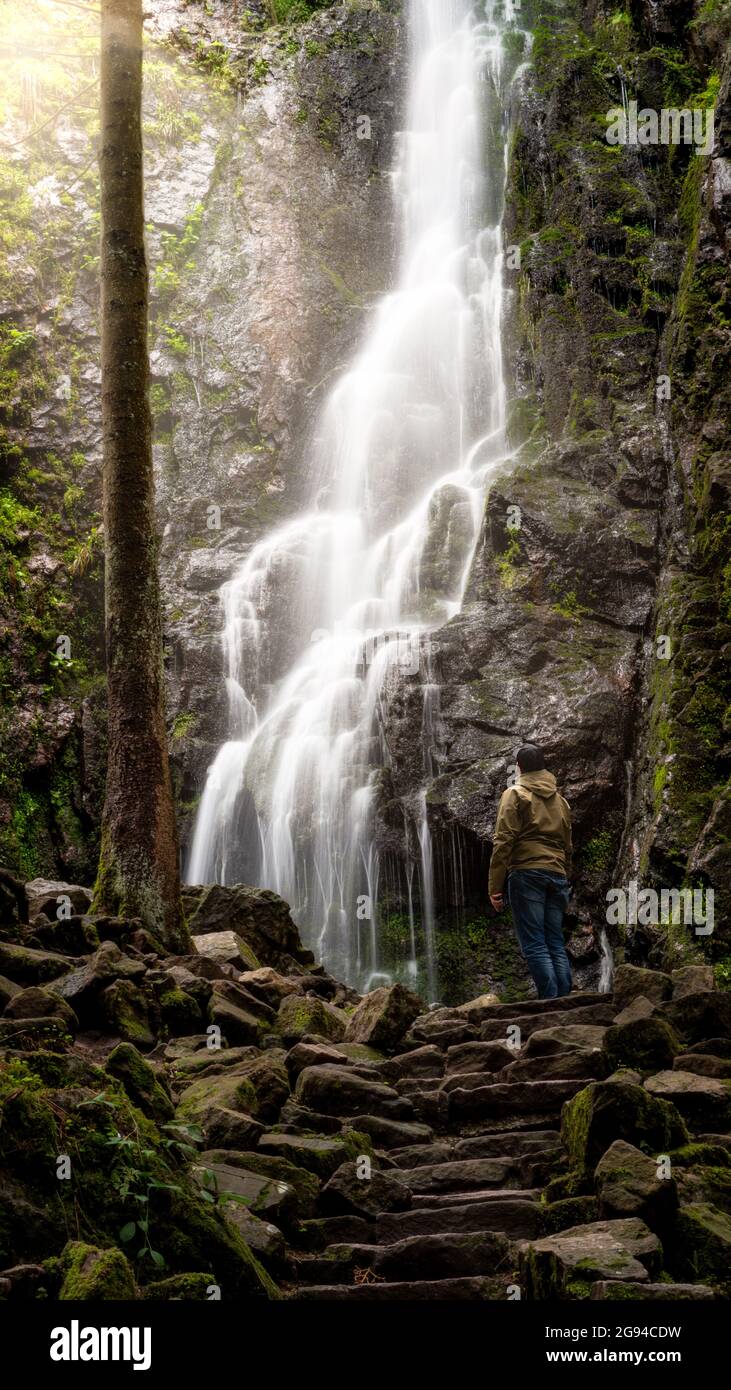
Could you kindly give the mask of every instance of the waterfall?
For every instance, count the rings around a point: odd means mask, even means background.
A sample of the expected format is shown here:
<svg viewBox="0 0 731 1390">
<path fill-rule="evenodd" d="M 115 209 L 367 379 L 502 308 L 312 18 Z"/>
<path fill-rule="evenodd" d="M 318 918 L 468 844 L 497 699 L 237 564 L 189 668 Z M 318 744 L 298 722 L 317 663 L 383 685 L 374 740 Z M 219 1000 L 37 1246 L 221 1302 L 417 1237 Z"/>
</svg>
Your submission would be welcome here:
<svg viewBox="0 0 731 1390">
<path fill-rule="evenodd" d="M 211 767 L 199 807 L 186 877 L 188 882 L 258 882 L 287 898 L 306 942 L 333 973 L 363 990 L 393 976 L 383 965 L 381 920 L 388 895 L 375 823 L 383 781 L 392 764 L 385 724 L 391 698 L 406 685 L 420 687 L 423 784 L 405 809 L 402 900 L 409 931 L 398 976 L 412 982 L 422 968 L 421 987 L 431 1000 L 438 994 L 434 876 L 428 793 L 437 768 L 439 684 L 429 656 L 430 634 L 460 611 L 479 534 L 488 482 L 505 459 L 505 389 L 501 352 L 503 200 L 507 161 L 509 89 L 519 45 L 503 43 L 507 31 L 518 36 L 510 1 L 409 0 L 408 99 L 393 178 L 400 237 L 397 282 L 375 307 L 356 356 L 329 394 L 304 466 L 312 500 L 303 513 L 260 540 L 222 591 L 223 650 L 228 698 L 228 736 Z"/>
</svg>

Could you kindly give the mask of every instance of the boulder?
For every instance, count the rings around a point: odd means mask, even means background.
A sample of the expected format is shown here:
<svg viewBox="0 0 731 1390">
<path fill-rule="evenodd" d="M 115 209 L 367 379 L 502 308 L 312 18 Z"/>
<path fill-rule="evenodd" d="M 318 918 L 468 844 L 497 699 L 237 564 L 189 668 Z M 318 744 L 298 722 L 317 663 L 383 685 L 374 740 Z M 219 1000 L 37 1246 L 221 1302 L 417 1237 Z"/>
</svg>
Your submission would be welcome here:
<svg viewBox="0 0 731 1390">
<path fill-rule="evenodd" d="M 295 1190 L 284 1182 L 228 1163 L 217 1163 L 204 1166 L 200 1164 L 194 1165 L 192 1171 L 204 1189 L 213 1193 L 221 1200 L 231 1199 L 242 1204 L 251 1212 L 262 1220 L 271 1221 L 279 1227 L 286 1229 L 295 1226 L 298 1208 L 298 1202 Z"/>
<path fill-rule="evenodd" d="M 658 1003 L 650 1000 L 645 995 L 638 995 L 617 1015 L 614 1022 L 617 1027 L 628 1023 L 632 1023 L 642 1019 L 651 1017 L 659 1007 Z"/>
<path fill-rule="evenodd" d="M 124 955 L 114 942 L 105 942 L 84 964 L 54 983 L 53 992 L 61 997 L 71 1006 L 83 1027 L 98 1027 L 105 1020 L 111 1024 L 112 1020 L 101 1001 L 102 991 L 115 981 L 124 979 L 130 983 L 144 978 L 146 967 L 142 961 L 134 961 Z"/>
<path fill-rule="evenodd" d="M 687 1122 L 695 1128 L 716 1129 L 722 1134 L 731 1123 L 731 1085 L 727 1082 L 690 1072 L 666 1070 L 647 1078 L 644 1084 L 646 1091 L 653 1096 L 672 1103 Z"/>
<path fill-rule="evenodd" d="M 636 1083 L 622 1079 L 609 1079 L 589 1085 L 567 1102 L 562 1111 L 561 1134 L 572 1167 L 587 1174 L 593 1174 L 595 1166 L 615 1138 L 623 1138 L 632 1143 L 645 1145 L 658 1154 L 685 1143 L 688 1137 L 685 1125 L 678 1111 L 667 1100 L 658 1098 Z"/>
<path fill-rule="evenodd" d="M 290 994 L 302 992 L 303 987 L 300 980 L 281 975 L 271 967 L 262 967 L 258 969 L 245 972 L 239 977 L 239 984 L 276 1011 L 282 999 Z"/>
<path fill-rule="evenodd" d="M 388 1051 L 394 1050 L 407 1033 L 411 1025 L 423 1010 L 423 1001 L 399 983 L 374 990 L 366 996 L 348 1020 L 345 1036 L 346 1041 L 362 1043 Z"/>
<path fill-rule="evenodd" d="M 595 1189 L 598 1197 L 600 1217 L 606 1219 L 634 1216 L 641 1218 L 654 1230 L 667 1225 L 678 1204 L 677 1186 L 673 1177 L 658 1177 L 658 1163 L 631 1144 L 623 1140 L 616 1140 L 606 1151 L 597 1165 L 594 1176 Z"/>
<path fill-rule="evenodd" d="M 161 1024 L 165 1033 L 174 1036 L 190 1035 L 201 1027 L 203 1016 L 200 1005 L 193 995 L 182 989 L 174 987 L 162 992 L 158 1000 Z"/>
<path fill-rule="evenodd" d="M 487 1043 L 474 1041 L 452 1046 L 447 1049 L 445 1072 L 447 1076 L 457 1073 L 473 1073 L 480 1072 L 487 1074 L 498 1072 L 516 1060 L 517 1052 L 500 1042 Z M 441 1057 L 440 1049 L 427 1049 L 435 1052 Z M 411 1056 L 418 1056 L 416 1052 Z"/>
<path fill-rule="evenodd" d="M 599 1281 L 591 1286 L 589 1297 L 593 1300 L 619 1300 L 672 1302 L 681 1301 L 713 1301 L 717 1296 L 715 1291 L 707 1285 L 695 1284 L 659 1283 L 642 1283 L 627 1281 L 609 1280 L 611 1281 Z"/>
<path fill-rule="evenodd" d="M 287 1183 L 297 1194 L 299 1216 L 308 1218 L 314 1216 L 320 1190 L 320 1179 L 316 1174 L 278 1155 L 265 1153 L 261 1150 L 238 1152 L 219 1149 L 212 1149 L 202 1153 L 200 1161 L 203 1166 L 223 1163 Z"/>
<path fill-rule="evenodd" d="M 62 1278 L 61 1288 L 58 1296 L 61 1301 L 127 1301 L 137 1298 L 133 1271 L 124 1253 L 113 1246 L 103 1250 L 81 1241 L 72 1241 L 65 1246 L 59 1258 L 59 1268 Z"/>
<path fill-rule="evenodd" d="M 112 1033 L 144 1050 L 154 1047 L 156 1038 L 150 1006 L 151 1002 L 146 993 L 130 980 L 124 979 L 116 979 L 101 992 L 100 1004 L 104 1021 Z"/>
<path fill-rule="evenodd" d="M 293 1085 L 301 1072 L 307 1066 L 343 1065 L 345 1060 L 341 1052 L 324 1043 L 310 1043 L 298 1042 L 286 1055 L 286 1066 L 290 1079 Z"/>
<path fill-rule="evenodd" d="M 78 1028 L 78 1020 L 74 1011 L 63 998 L 56 995 L 51 991 L 37 986 L 31 986 L 17 992 L 6 1006 L 4 1017 L 10 1019 L 23 1019 L 49 1017 L 57 1018 L 67 1031 L 75 1033 Z"/>
<path fill-rule="evenodd" d="M 355 1075 L 353 1068 L 329 1066 L 308 1067 L 301 1072 L 296 1084 L 295 1097 L 300 1104 L 316 1111 L 339 1116 L 375 1115 L 389 1119 L 409 1121 L 413 1116 L 413 1104 L 407 1099 L 399 1096 L 390 1086 Z"/>
<path fill-rule="evenodd" d="M 19 993 L 22 988 L 22 986 L 4 976 L 0 976 L 0 1013 L 3 1012 L 7 1005 L 15 994 Z"/>
<path fill-rule="evenodd" d="M 160 1124 L 171 1120 L 174 1114 L 174 1107 L 167 1092 L 160 1083 L 155 1069 L 131 1043 L 124 1042 L 117 1045 L 106 1059 L 105 1070 L 120 1081 L 133 1104 L 150 1118 Z"/>
<path fill-rule="evenodd" d="M 261 1137 L 265 1132 L 265 1125 L 247 1113 L 242 1113 L 215 1102 L 211 1102 L 199 1112 L 198 1120 L 207 1144 L 215 1148 L 238 1151 L 255 1150 Z"/>
<path fill-rule="evenodd" d="M 276 1028 L 285 1040 L 294 1043 L 307 1034 L 317 1034 L 332 1041 L 339 1041 L 344 1038 L 346 1030 L 346 1015 L 316 995 L 289 995 L 282 999 L 276 1019 Z"/>
<path fill-rule="evenodd" d="M 145 1286 L 140 1292 L 141 1299 L 148 1301 L 159 1301 L 168 1303 L 175 1301 L 209 1301 L 211 1288 L 216 1284 L 215 1276 L 210 1273 L 193 1273 L 173 1275 L 165 1279 L 153 1281 Z"/>
<path fill-rule="evenodd" d="M 257 1099 L 254 1088 L 247 1074 L 236 1066 L 219 1075 L 205 1076 L 185 1088 L 179 1098 L 177 1109 L 177 1118 L 185 1122 L 202 1124 L 207 1111 L 214 1104 L 249 1116 L 256 1115 Z"/>
<path fill-rule="evenodd" d="M 360 1176 L 360 1163 L 351 1161 L 341 1165 L 321 1190 L 320 1207 L 324 1215 L 353 1215 L 371 1218 L 377 1217 L 381 1212 L 407 1209 L 411 1204 L 411 1192 L 404 1182 L 394 1175 L 373 1168 L 368 1177 Z"/>
<path fill-rule="evenodd" d="M 672 987 L 671 977 L 661 972 L 622 963 L 616 969 L 613 982 L 614 1001 L 619 1012 L 639 996 L 643 996 L 652 1002 L 659 1003 L 670 998 Z"/>
<path fill-rule="evenodd" d="M 550 1300 L 587 1296 L 592 1283 L 602 1280 L 629 1280 L 644 1284 L 661 1270 L 662 1247 L 656 1235 L 638 1218 L 628 1218 L 580 1225 L 537 1241 L 524 1244 L 519 1251 L 519 1281 L 527 1297 L 534 1300 Z"/>
<path fill-rule="evenodd" d="M 673 1061 L 673 1069 L 697 1074 L 722 1080 L 731 1080 L 731 1059 L 722 1058 L 714 1055 L 706 1055 L 702 1053 L 684 1052 L 676 1056 Z"/>
<path fill-rule="evenodd" d="M 731 1215 L 708 1203 L 698 1202 L 681 1206 L 676 1218 L 672 1243 L 668 1257 L 669 1267 L 676 1277 L 721 1286 L 727 1295 L 730 1290 L 729 1271 L 731 1267 Z"/>
<path fill-rule="evenodd" d="M 675 998 L 664 1005 L 662 1013 L 685 1042 L 693 1044 L 709 1038 L 731 1039 L 731 993 L 712 990 L 701 990 Z"/>
<path fill-rule="evenodd" d="M 714 989 L 714 974 L 712 966 L 701 963 L 694 963 L 672 971 L 671 975 L 673 1000 L 681 999 L 690 994 Z"/>
<path fill-rule="evenodd" d="M 280 1160 L 287 1160 L 296 1167 L 306 1170 L 325 1181 L 352 1155 L 352 1147 L 348 1140 L 340 1136 L 326 1137 L 310 1135 L 298 1135 L 269 1132 L 261 1136 L 258 1147 L 261 1154 L 270 1155 Z"/>
<path fill-rule="evenodd" d="M 37 878 L 25 884 L 25 891 L 28 907 L 28 921 L 32 924 L 40 914 L 44 914 L 49 920 L 54 920 L 59 906 L 58 897 L 69 897 L 74 914 L 85 915 L 91 907 L 93 894 L 89 889 L 59 881 Z"/>
<path fill-rule="evenodd" d="M 231 1200 L 224 1200 L 219 1204 L 224 1217 L 239 1233 L 248 1247 L 264 1265 L 274 1273 L 282 1272 L 286 1265 L 286 1244 L 284 1236 L 276 1225 L 255 1215 L 244 1203 Z"/>
<path fill-rule="evenodd" d="M 457 1006 L 455 1010 L 457 1015 L 464 1015 L 469 1023 L 478 1024 L 483 1022 L 485 1018 L 490 1017 L 493 1007 L 500 1002 L 498 995 L 491 993 L 487 993 Z"/>
<path fill-rule="evenodd" d="M 280 970 L 283 963 L 289 960 L 307 962 L 313 959 L 311 953 L 304 950 L 286 902 L 273 891 L 246 885 L 221 886 L 212 885 L 199 888 L 183 888 L 183 900 L 191 934 L 195 938 L 231 931 L 241 938 L 256 958 L 257 963 L 248 967 L 255 970 L 262 964 Z"/>
<path fill-rule="evenodd" d="M 253 951 L 242 937 L 232 930 L 225 930 L 203 935 L 191 935 L 192 945 L 200 955 L 217 965 L 232 965 L 243 971 L 259 969 L 259 963 Z"/>
<path fill-rule="evenodd" d="M 592 1053 L 601 1048 L 607 1030 L 605 1026 L 596 1026 L 589 1024 L 568 1024 L 554 1026 L 531 1033 L 526 1042 L 521 1055 L 525 1057 L 544 1056 L 563 1054 L 574 1051 Z"/>
<path fill-rule="evenodd" d="M 632 1021 L 614 1025 L 607 1030 L 603 1046 L 609 1069 L 613 1071 L 624 1066 L 644 1071 L 673 1066 L 673 1058 L 679 1049 L 678 1040 L 670 1026 L 661 1017 L 645 1016 Z"/>
<path fill-rule="evenodd" d="M 55 980 L 73 970 L 76 962 L 71 958 L 47 951 L 37 950 L 26 946 L 0 941 L 0 973 L 15 983 L 23 985 L 35 985 Z"/>
<path fill-rule="evenodd" d="M 94 920 L 80 915 L 72 915 L 71 917 L 49 922 L 44 916 L 39 916 L 33 924 L 32 935 L 32 944 L 55 953 L 77 957 L 85 955 L 99 947 L 100 940 Z"/>
<path fill-rule="evenodd" d="M 264 1123 L 271 1124 L 278 1119 L 280 1111 L 290 1094 L 290 1084 L 286 1064 L 286 1053 L 281 1049 L 268 1049 L 257 1054 L 250 1060 L 243 1063 L 240 1068 L 241 1074 L 247 1076 L 253 1087 L 256 1095 L 256 1114 Z"/>
</svg>

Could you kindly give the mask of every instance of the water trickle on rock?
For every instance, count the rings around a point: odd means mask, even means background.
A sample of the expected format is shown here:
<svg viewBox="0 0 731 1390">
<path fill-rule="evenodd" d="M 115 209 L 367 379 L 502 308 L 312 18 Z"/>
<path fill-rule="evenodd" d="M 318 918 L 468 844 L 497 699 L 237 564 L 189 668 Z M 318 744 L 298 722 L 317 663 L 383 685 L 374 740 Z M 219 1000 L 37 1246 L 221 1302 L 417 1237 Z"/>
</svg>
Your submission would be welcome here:
<svg viewBox="0 0 731 1390">
<path fill-rule="evenodd" d="M 480 529 L 487 484 L 505 458 L 505 390 L 501 352 L 503 200 L 507 162 L 509 90 L 515 66 L 504 46 L 505 31 L 515 27 L 511 5 L 472 5 L 466 0 L 410 0 L 407 126 L 400 136 L 393 185 L 400 221 L 398 284 L 378 303 L 353 364 L 336 383 L 323 409 L 313 448 L 302 464 L 310 479 L 310 509 L 260 540 L 221 593 L 229 734 L 210 769 L 198 813 L 186 875 L 189 883 L 250 881 L 274 889 L 288 901 L 305 940 L 331 972 L 363 990 L 392 978 L 383 963 L 380 921 L 382 902 L 398 900 L 408 925 L 399 976 L 438 998 L 433 857 L 427 794 L 438 769 L 439 677 L 429 657 L 429 635 L 460 610 Z M 398 884 L 375 832 L 379 795 L 390 764 L 382 710 L 407 687 L 421 697 L 422 791 L 405 806 Z"/>
</svg>

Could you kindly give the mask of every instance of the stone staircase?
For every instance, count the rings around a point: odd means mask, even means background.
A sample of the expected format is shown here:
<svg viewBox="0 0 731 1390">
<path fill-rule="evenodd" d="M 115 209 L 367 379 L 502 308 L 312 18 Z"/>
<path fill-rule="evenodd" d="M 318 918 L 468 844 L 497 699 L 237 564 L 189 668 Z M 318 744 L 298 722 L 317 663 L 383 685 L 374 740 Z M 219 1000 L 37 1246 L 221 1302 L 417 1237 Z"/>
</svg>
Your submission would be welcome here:
<svg viewBox="0 0 731 1390">
<path fill-rule="evenodd" d="M 381 1063 L 353 1064 L 348 1070 L 369 1081 L 384 1080 L 408 1107 L 384 1129 L 378 1125 L 379 1116 L 351 1116 L 352 1129 L 373 1133 L 379 1171 L 403 1187 L 387 1193 L 388 1209 L 374 1211 L 368 1218 L 339 1215 L 316 1222 L 324 1247 L 314 1253 L 294 1252 L 294 1277 L 289 1296 L 298 1300 L 377 1301 L 401 1300 L 464 1301 L 508 1299 L 517 1283 L 517 1244 L 543 1235 L 542 1189 L 565 1167 L 566 1158 L 559 1134 L 561 1106 L 592 1079 L 592 1052 L 598 1057 L 601 1033 L 614 1017 L 608 995 L 574 994 L 564 999 L 513 1004 L 478 1003 L 463 1023 L 424 1016 L 422 1034 L 409 1036 L 410 1051 Z M 561 1025 L 585 1029 L 585 1046 L 561 1048 Z M 507 1046 L 508 1028 L 520 1028 L 521 1055 Z M 302 1111 L 291 1128 L 304 1130 L 308 1120 Z M 311 1116 L 311 1129 L 318 1129 L 322 1115 Z M 533 1034 L 538 1036 L 533 1049 L 526 1045 Z"/>
</svg>

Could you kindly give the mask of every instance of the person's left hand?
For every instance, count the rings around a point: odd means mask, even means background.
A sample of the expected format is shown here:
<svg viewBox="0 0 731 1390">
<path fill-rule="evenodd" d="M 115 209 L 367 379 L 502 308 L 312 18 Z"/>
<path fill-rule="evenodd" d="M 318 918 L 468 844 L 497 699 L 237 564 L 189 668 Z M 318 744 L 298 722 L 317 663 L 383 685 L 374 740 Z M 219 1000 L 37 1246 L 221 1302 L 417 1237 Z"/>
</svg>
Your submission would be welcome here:
<svg viewBox="0 0 731 1390">
<path fill-rule="evenodd" d="M 504 907 L 504 897 L 502 893 L 498 894 L 490 895 L 490 901 L 496 912 L 501 912 Z"/>
</svg>

